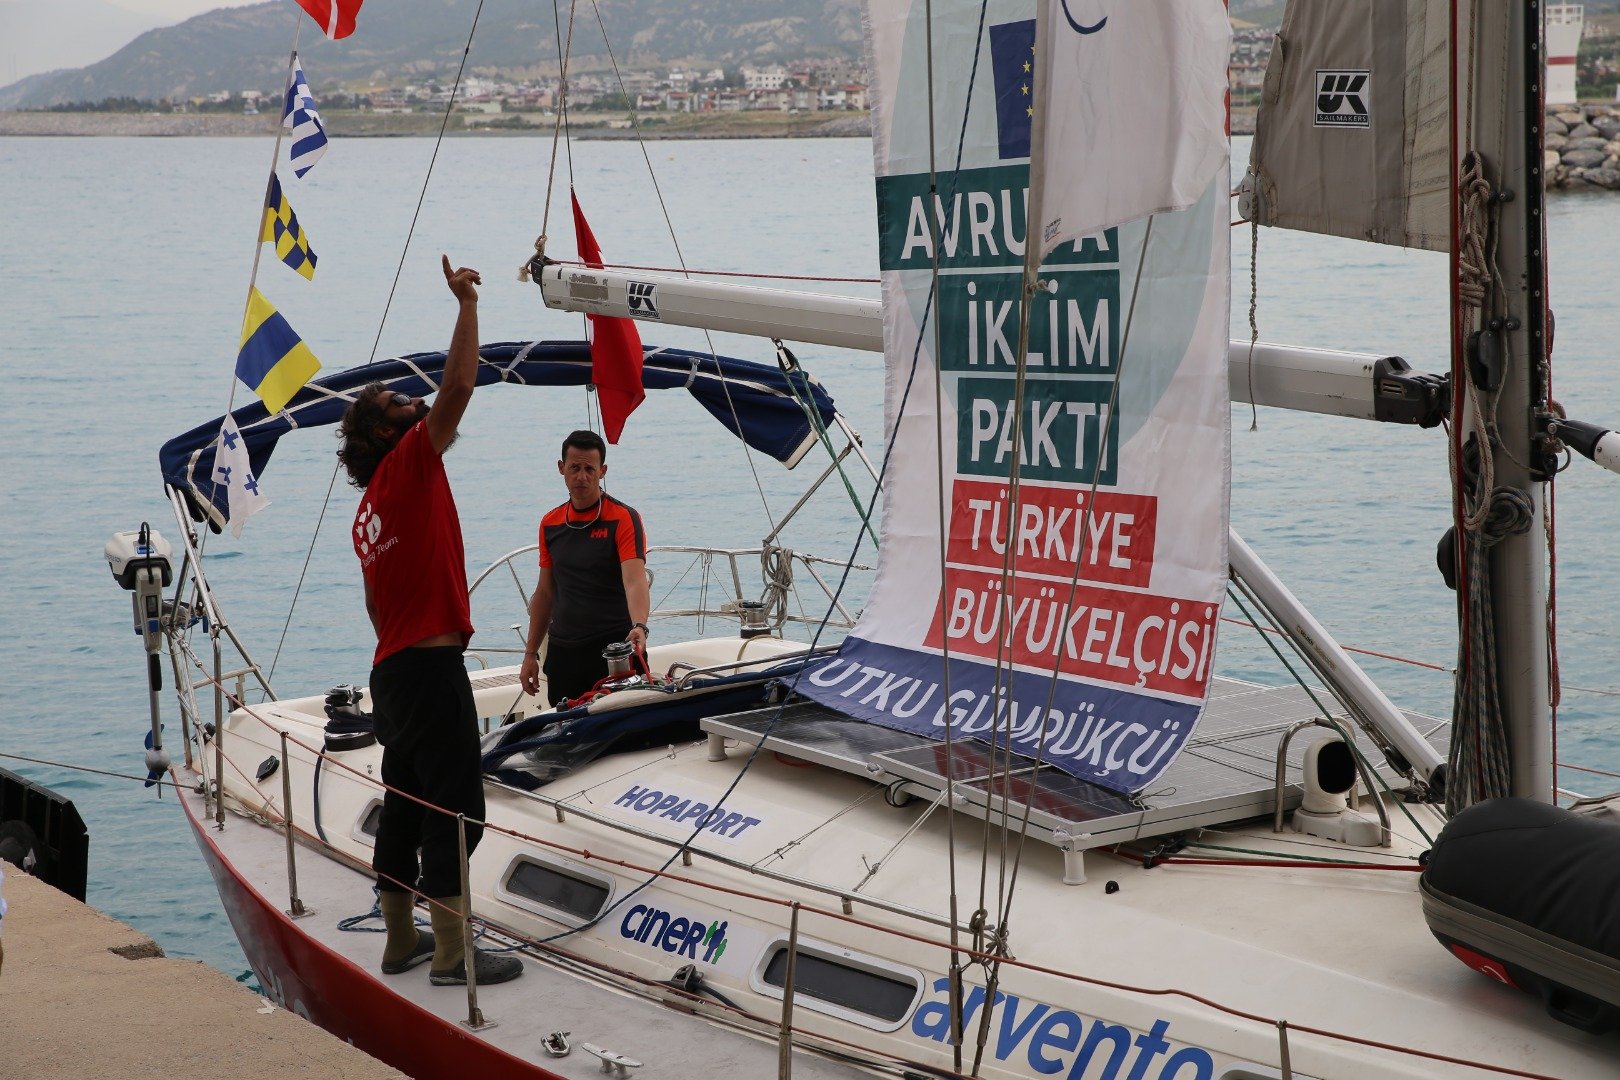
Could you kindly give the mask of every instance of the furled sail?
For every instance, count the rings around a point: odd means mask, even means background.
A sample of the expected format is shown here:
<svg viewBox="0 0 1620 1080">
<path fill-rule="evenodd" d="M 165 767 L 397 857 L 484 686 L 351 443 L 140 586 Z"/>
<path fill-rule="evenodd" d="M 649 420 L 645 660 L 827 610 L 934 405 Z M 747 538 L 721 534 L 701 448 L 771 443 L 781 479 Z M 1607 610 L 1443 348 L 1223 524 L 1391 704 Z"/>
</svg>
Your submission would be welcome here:
<svg viewBox="0 0 1620 1080">
<path fill-rule="evenodd" d="M 648 348 L 643 358 L 642 381 L 646 390 L 684 389 L 727 429 L 750 446 L 793 468 L 839 417 L 832 398 L 814 378 L 801 370 L 783 371 L 777 366 L 674 348 Z M 331 373 L 302 387 L 283 410 L 271 415 L 258 400 L 233 411 L 255 475 L 261 476 L 280 439 L 291 431 L 338 423 L 358 389 L 372 382 L 414 396 L 432 394 L 439 387 L 447 354 L 441 351 L 416 353 Z M 481 346 L 477 385 L 583 386 L 592 382 L 591 344 L 581 341 L 488 343 Z M 165 442 L 159 454 L 164 483 L 183 494 L 193 517 L 217 531 L 230 518 L 226 488 L 215 479 L 221 418 L 215 418 Z"/>
<path fill-rule="evenodd" d="M 1134 792 L 1153 782 L 1189 738 L 1207 694 L 1227 567 L 1229 405 L 1225 373 L 1229 294 L 1228 163 L 1224 137 L 1224 21 L 1209 108 L 1179 109 L 1180 123 L 1214 123 L 1214 144 L 1190 208 L 1113 227 L 1058 246 L 1043 260 L 1029 322 L 1027 365 L 1017 363 L 1037 56 L 1057 56 L 1090 118 L 1130 133 L 1138 101 L 1106 99 L 1082 70 L 1098 51 L 1140 49 L 1134 18 L 1109 19 L 1127 3 L 1175 11 L 1185 0 L 1047 0 L 1041 19 L 1056 39 L 1038 55 L 1035 0 L 871 0 L 869 11 L 886 363 L 886 431 L 889 443 L 880 568 L 861 621 L 834 656 L 799 683 L 810 697 L 852 716 L 942 739 L 947 723 L 955 735 L 991 739 L 1115 791 Z M 1064 124 L 1062 147 L 1035 147 L 1049 192 L 1086 168 L 1091 154 L 1121 152 L 1130 139 L 1093 129 L 1094 140 Z M 1169 192 L 1141 203 L 1143 213 L 1181 203 Z M 1167 181 L 1150 168 L 1124 181 L 1149 186 Z M 1085 209 L 1067 208 L 1063 220 L 1089 220 Z"/>
<path fill-rule="evenodd" d="M 1431 0 L 1290 0 L 1268 62 L 1239 212 L 1258 224 L 1443 252 L 1449 246 L 1449 5 Z"/>
</svg>

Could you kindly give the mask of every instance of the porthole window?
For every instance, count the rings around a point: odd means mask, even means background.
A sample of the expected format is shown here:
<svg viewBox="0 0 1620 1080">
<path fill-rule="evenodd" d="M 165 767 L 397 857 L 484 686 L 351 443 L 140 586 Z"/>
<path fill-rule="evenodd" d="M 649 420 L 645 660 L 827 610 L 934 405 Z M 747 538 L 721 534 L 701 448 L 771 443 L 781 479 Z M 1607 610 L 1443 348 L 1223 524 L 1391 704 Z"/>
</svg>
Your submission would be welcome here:
<svg viewBox="0 0 1620 1080">
<path fill-rule="evenodd" d="M 612 879 L 581 868 L 531 856 L 520 856 L 513 860 L 502 884 L 503 898 L 513 903 L 552 917 L 561 916 L 572 922 L 584 922 L 593 919 L 605 908 L 613 893 Z"/>
<path fill-rule="evenodd" d="M 892 1030 L 900 1026 L 914 1009 L 921 995 L 923 982 L 921 972 L 834 946 L 802 941 L 798 945 L 793 977 L 796 1004 L 881 1030 Z M 787 982 L 788 942 L 780 938 L 768 948 L 755 970 L 755 990 L 780 999 Z"/>
<path fill-rule="evenodd" d="M 373 846 L 378 832 L 382 810 L 381 800 L 372 800 L 366 807 L 356 825 L 352 834 L 357 841 Z"/>
</svg>

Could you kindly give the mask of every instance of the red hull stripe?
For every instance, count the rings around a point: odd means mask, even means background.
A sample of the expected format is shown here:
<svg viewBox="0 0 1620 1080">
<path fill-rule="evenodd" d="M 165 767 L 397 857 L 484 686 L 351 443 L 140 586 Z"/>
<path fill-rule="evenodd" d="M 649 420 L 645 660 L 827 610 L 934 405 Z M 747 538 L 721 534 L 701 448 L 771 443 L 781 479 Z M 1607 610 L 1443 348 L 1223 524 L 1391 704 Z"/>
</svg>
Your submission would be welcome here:
<svg viewBox="0 0 1620 1080">
<path fill-rule="evenodd" d="M 187 800 L 181 801 L 240 944 L 266 993 L 283 1006 L 412 1077 L 457 1080 L 473 1075 L 488 1080 L 511 1077 L 529 1080 L 565 1080 L 559 1075 L 493 1047 L 460 1026 L 390 992 L 379 980 L 342 955 L 301 932 L 296 923 L 240 875 L 198 821 Z"/>
</svg>

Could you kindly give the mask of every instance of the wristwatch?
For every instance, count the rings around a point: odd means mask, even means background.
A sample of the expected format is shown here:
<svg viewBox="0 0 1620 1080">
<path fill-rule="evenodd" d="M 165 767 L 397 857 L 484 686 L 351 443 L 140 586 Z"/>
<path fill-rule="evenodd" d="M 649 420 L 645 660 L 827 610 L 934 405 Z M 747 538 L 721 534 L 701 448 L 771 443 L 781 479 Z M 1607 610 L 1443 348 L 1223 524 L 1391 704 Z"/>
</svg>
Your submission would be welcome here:
<svg viewBox="0 0 1620 1080">
<path fill-rule="evenodd" d="M 639 622 L 633 622 L 631 629 L 639 629 L 643 632 L 644 636 L 650 636 L 650 630 L 646 623 Z"/>
</svg>

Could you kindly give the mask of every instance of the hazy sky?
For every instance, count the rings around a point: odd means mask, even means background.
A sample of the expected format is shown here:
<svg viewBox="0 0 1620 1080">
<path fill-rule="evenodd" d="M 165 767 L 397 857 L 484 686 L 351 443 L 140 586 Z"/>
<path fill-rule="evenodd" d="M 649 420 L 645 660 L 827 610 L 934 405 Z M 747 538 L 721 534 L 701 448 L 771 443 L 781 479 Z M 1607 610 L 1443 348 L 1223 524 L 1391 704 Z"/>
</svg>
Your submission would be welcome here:
<svg viewBox="0 0 1620 1080">
<path fill-rule="evenodd" d="M 211 10 L 259 2 L 263 0 L 0 0 L 0 86 L 29 75 L 58 68 L 75 68 L 99 61 L 127 44 L 144 31 L 177 23 Z"/>
<path fill-rule="evenodd" d="M 208 11 L 226 7 L 241 6 L 248 3 L 264 2 L 261 0 L 109 0 L 116 6 L 156 19 L 178 21 Z"/>
</svg>

